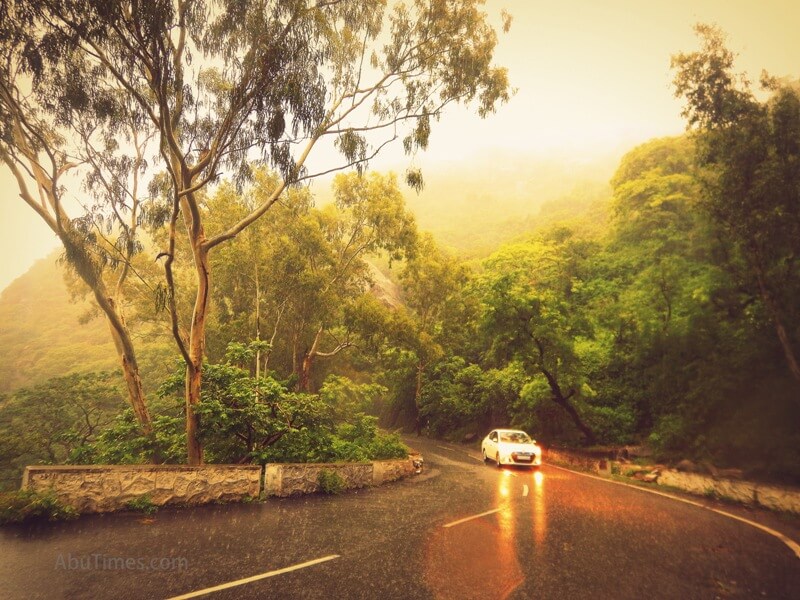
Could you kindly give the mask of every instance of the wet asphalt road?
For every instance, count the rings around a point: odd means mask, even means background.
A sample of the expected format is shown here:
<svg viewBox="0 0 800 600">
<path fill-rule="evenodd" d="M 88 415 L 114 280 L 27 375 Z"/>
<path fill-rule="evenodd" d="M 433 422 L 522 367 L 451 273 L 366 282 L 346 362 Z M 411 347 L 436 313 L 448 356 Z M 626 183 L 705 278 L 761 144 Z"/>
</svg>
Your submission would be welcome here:
<svg viewBox="0 0 800 600">
<path fill-rule="evenodd" d="M 426 473 L 411 480 L 331 497 L 314 496 L 249 504 L 202 507 L 190 510 L 163 509 L 154 515 L 126 514 L 84 517 L 74 522 L 0 530 L 0 598 L 169 598 L 323 558 L 327 561 L 197 597 L 215 600 L 239 598 L 390 599 L 439 598 L 521 599 L 800 598 L 800 560 L 784 542 L 752 526 L 688 504 L 545 465 L 539 473 L 484 465 L 476 452 L 434 441 L 411 439 L 411 443 L 426 456 Z M 787 521 L 782 529 L 796 540 L 797 522 Z M 748 517 L 779 523 L 774 516 L 750 513 Z"/>
</svg>

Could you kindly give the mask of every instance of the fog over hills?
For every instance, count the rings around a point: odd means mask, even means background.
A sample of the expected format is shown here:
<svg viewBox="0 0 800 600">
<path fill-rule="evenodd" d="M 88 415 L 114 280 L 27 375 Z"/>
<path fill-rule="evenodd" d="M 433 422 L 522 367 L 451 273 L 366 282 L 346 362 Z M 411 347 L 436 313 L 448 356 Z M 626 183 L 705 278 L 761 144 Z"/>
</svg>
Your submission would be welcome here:
<svg viewBox="0 0 800 600">
<path fill-rule="evenodd" d="M 472 161 L 423 170 L 426 184 L 420 195 L 401 184 L 408 206 L 416 216 L 419 228 L 432 233 L 438 241 L 464 258 L 482 258 L 503 244 L 532 230 L 540 220 L 553 215 L 585 210 L 591 202 L 609 197 L 608 183 L 619 158 L 615 155 L 584 164 L 556 159 L 543 159 L 493 153 Z M 87 314 L 89 303 L 72 301 L 63 279 L 63 267 L 56 263 L 61 252 L 57 251 L 39 262 L 0 293 L 0 394 L 70 373 L 117 369 L 116 357 L 104 319 L 97 317 L 82 324 L 81 317 Z M 313 189 L 319 206 L 332 199 L 329 181 L 316 183 Z M 394 284 L 387 280 L 383 285 L 388 291 Z"/>
<path fill-rule="evenodd" d="M 625 149 L 619 148 L 591 159 L 576 160 L 564 155 L 542 156 L 494 150 L 466 161 L 421 167 L 426 187 L 418 194 L 401 183 L 407 205 L 415 214 L 419 229 L 432 233 L 441 244 L 449 247 L 464 257 L 482 257 L 495 250 L 499 245 L 533 229 L 541 210 L 550 211 L 557 204 L 560 211 L 565 206 L 585 207 L 586 203 L 610 195 L 609 182 Z M 313 191 L 319 205 L 332 201 L 331 180 L 315 182 Z M 401 181 L 403 169 L 393 169 Z"/>
</svg>

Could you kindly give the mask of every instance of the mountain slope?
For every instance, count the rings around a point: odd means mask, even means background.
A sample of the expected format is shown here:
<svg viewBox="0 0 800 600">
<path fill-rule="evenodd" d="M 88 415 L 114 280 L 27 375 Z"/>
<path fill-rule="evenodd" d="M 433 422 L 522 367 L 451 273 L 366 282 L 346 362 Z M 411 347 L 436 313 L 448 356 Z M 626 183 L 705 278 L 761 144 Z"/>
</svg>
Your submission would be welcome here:
<svg viewBox="0 0 800 600">
<path fill-rule="evenodd" d="M 0 393 L 44 381 L 50 378 L 71 373 L 115 369 L 117 364 L 115 351 L 103 319 L 95 318 L 82 325 L 79 318 L 90 308 L 87 302 L 72 302 L 64 282 L 61 268 L 57 263 L 57 252 L 44 259 L 39 261 L 26 273 L 10 284 L 0 295 Z"/>
</svg>

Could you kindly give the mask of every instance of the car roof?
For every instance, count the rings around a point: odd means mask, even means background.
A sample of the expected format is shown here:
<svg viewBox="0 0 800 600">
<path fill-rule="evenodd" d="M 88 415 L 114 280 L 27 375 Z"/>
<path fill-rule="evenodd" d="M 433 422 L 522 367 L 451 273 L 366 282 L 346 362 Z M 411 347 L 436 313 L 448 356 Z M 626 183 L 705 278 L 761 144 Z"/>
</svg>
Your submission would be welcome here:
<svg viewBox="0 0 800 600">
<path fill-rule="evenodd" d="M 507 429 L 497 429 L 492 431 L 496 431 L 499 433 L 524 433 L 528 435 L 526 431 L 521 430 Z"/>
</svg>

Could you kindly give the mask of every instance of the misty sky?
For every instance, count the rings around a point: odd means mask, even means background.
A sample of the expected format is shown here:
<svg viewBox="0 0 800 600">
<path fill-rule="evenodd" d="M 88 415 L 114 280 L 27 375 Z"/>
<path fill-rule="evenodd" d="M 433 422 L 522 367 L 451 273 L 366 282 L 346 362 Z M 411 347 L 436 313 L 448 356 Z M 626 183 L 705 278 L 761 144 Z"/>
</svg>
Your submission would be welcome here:
<svg viewBox="0 0 800 600">
<path fill-rule="evenodd" d="M 429 150 L 415 159 L 429 181 L 436 177 L 436 167 L 475 159 L 490 150 L 575 161 L 589 160 L 601 154 L 620 153 L 652 137 L 680 134 L 684 129 L 678 100 L 672 97 L 669 63 L 671 54 L 698 48 L 692 27 L 697 22 L 717 23 L 728 35 L 728 47 L 740 55 L 736 66 L 756 81 L 762 68 L 777 76 L 800 77 L 800 37 L 797 33 L 800 11 L 798 0 L 611 0 L 579 0 L 554 2 L 534 0 L 488 0 L 486 9 L 499 30 L 502 7 L 515 17 L 509 34 L 501 34 L 495 62 L 509 68 L 512 85 L 519 90 L 511 101 L 484 122 L 468 111 L 456 109 L 434 125 Z M 17 196 L 15 185 L 7 169 L 0 167 L 0 257 L 0 290 L 57 246 L 57 240 Z M 398 164 L 398 148 L 373 164 L 376 169 Z"/>
</svg>

